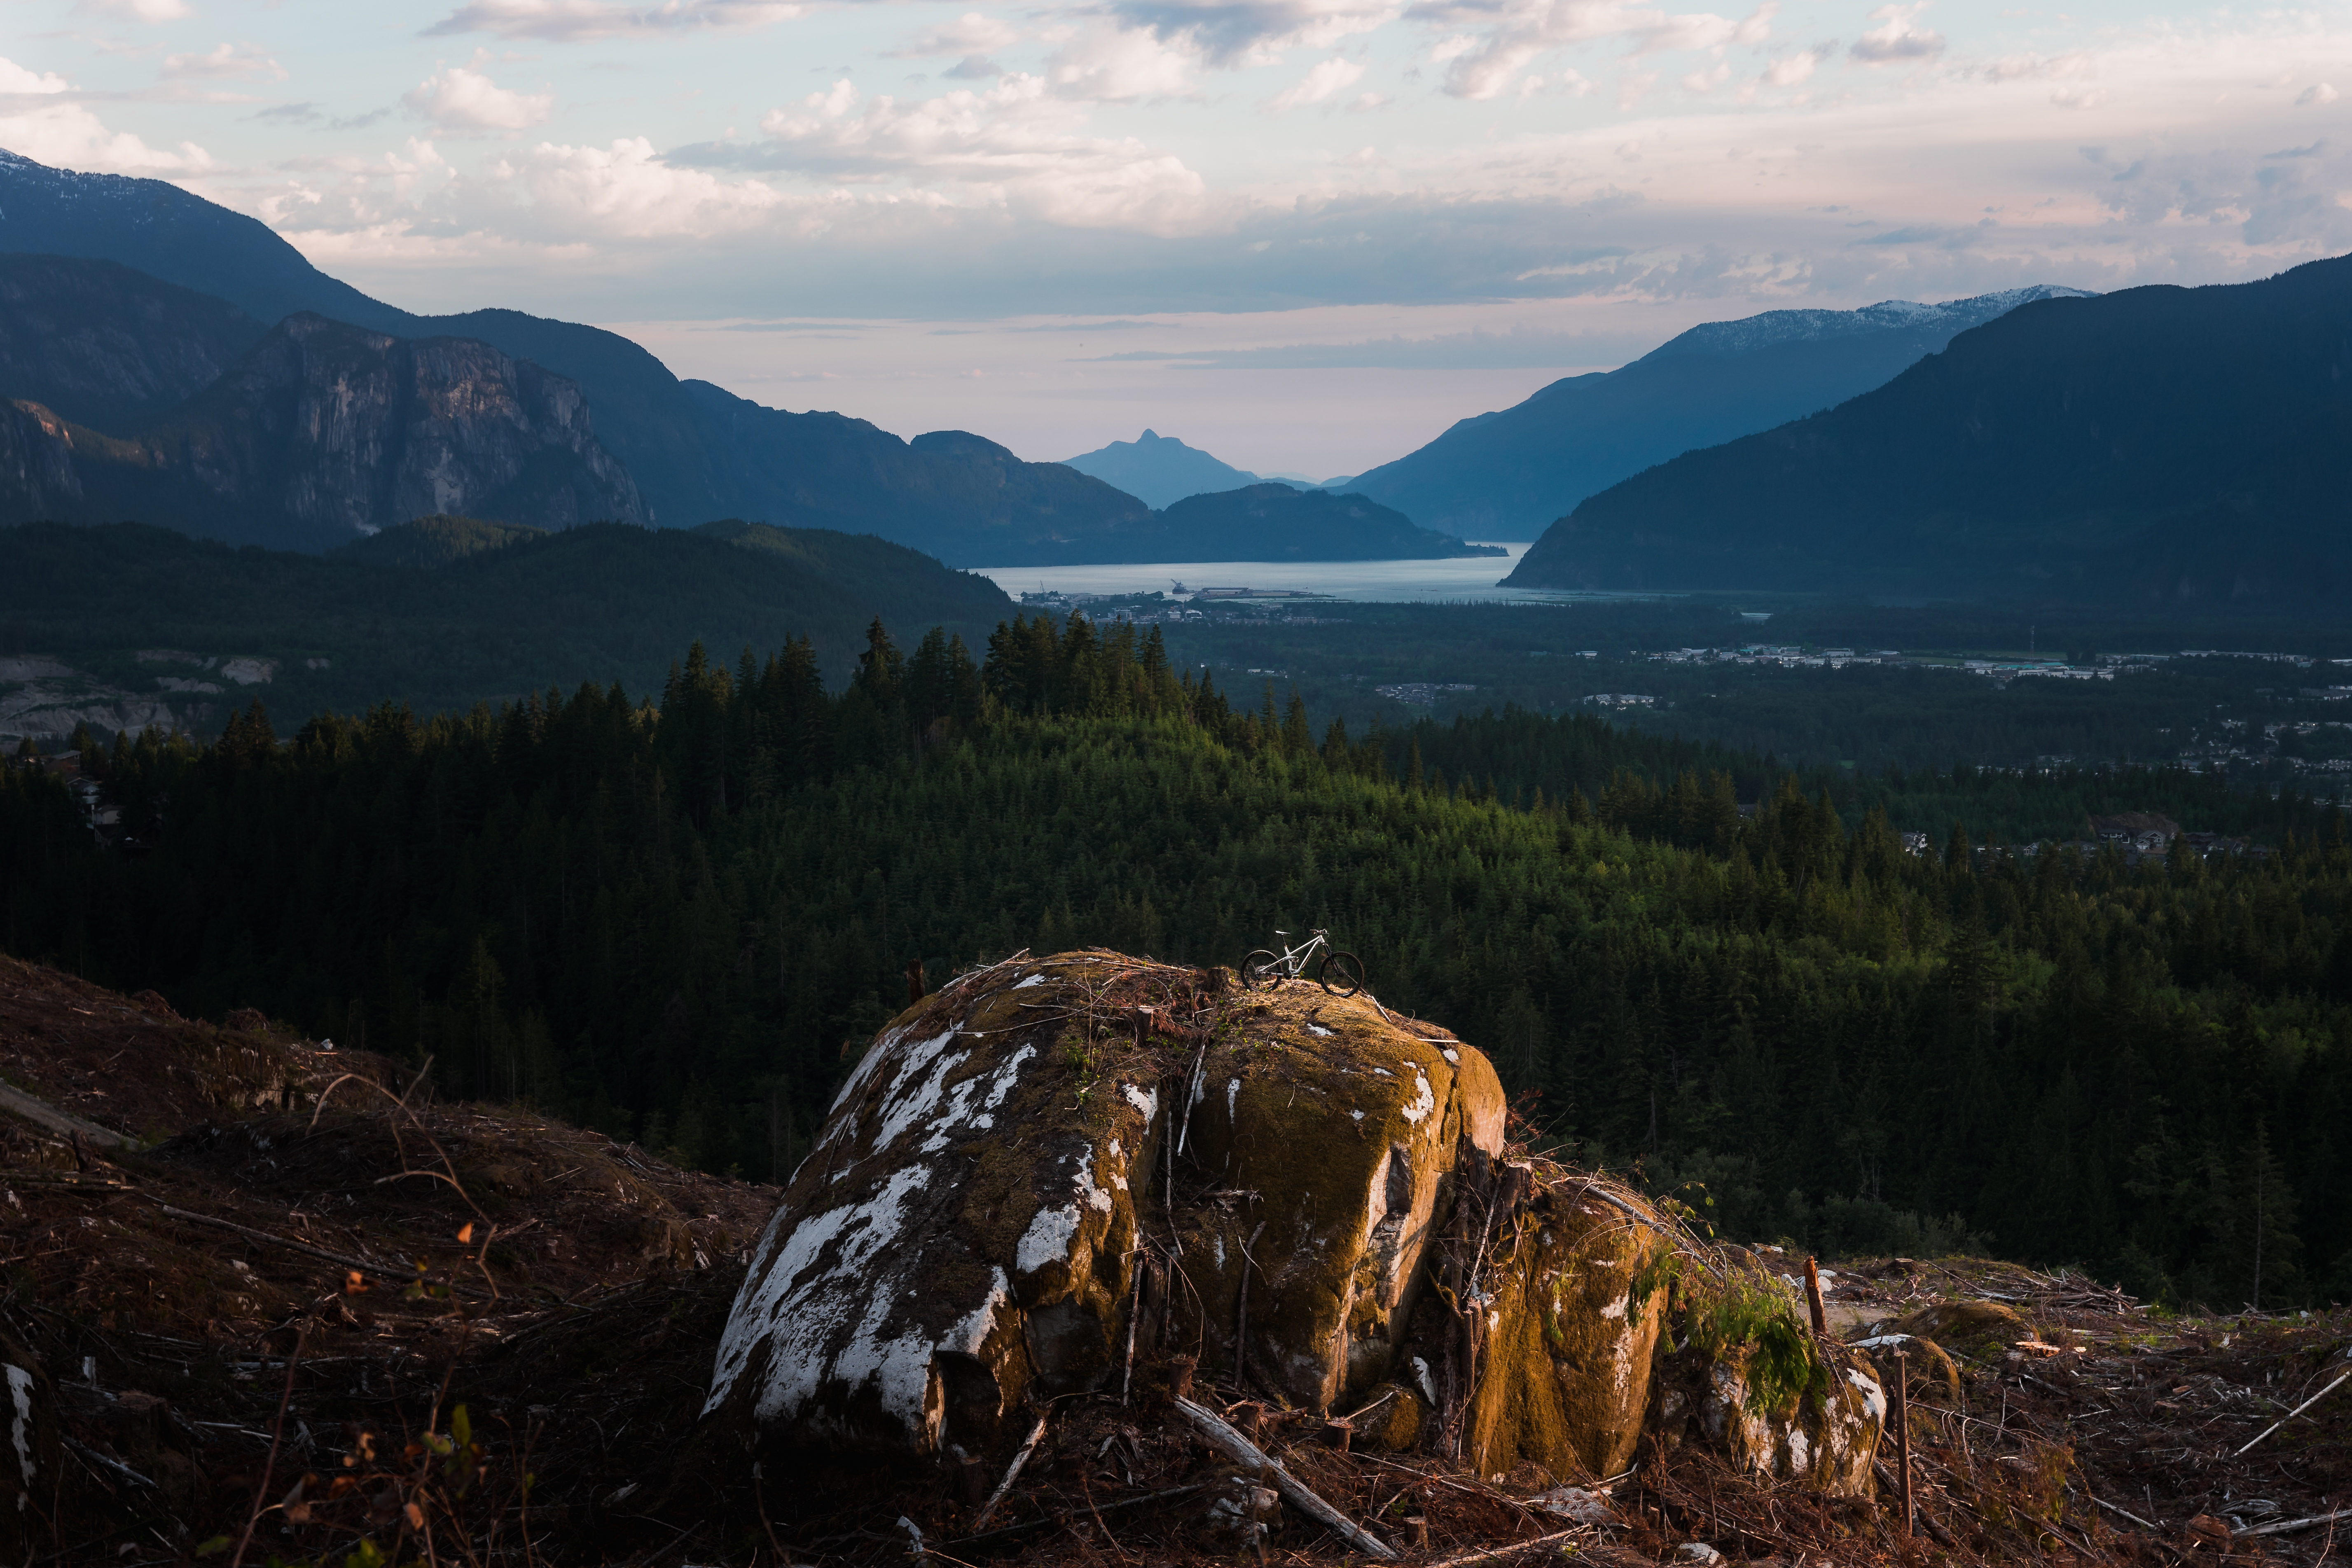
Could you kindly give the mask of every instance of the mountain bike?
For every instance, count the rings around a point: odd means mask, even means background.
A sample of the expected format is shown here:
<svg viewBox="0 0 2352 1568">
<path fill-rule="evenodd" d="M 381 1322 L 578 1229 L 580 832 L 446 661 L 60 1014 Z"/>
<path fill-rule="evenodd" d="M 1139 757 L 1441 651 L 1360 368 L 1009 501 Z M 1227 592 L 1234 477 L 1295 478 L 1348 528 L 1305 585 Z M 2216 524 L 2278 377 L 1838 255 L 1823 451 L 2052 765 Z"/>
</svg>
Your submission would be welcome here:
<svg viewBox="0 0 2352 1568">
<path fill-rule="evenodd" d="M 1284 980 L 1301 978 L 1309 960 L 1320 949 L 1324 950 L 1315 964 L 1314 978 L 1327 993 L 1343 997 L 1355 995 L 1364 988 L 1364 973 L 1360 960 L 1352 953 L 1329 948 L 1328 931 L 1316 928 L 1307 942 L 1297 947 L 1286 947 L 1280 954 L 1264 949 L 1253 951 L 1244 959 L 1240 973 L 1245 989 L 1269 989 Z M 1291 933 L 1276 930 L 1276 936 L 1286 938 Z"/>
</svg>

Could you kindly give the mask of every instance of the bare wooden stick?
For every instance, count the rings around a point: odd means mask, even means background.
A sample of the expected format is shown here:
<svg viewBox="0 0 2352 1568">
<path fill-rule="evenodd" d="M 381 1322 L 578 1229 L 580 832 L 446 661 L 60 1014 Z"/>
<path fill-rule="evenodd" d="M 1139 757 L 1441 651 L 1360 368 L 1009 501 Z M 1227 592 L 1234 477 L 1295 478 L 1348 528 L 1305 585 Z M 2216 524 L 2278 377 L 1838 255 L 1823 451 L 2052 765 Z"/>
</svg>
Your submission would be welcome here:
<svg viewBox="0 0 2352 1568">
<path fill-rule="evenodd" d="M 1567 1540 L 1579 1531 L 1570 1529 L 1524 1541 L 1474 1551 L 1441 1560 L 1430 1564 L 1427 1568 L 1467 1568 L 1471 1565 L 1496 1562 L 1507 1557 Z M 1425 1519 L 1422 1526 L 1425 1531 Z"/>
<path fill-rule="evenodd" d="M 1900 1488 L 1904 1538 L 1910 1539 L 1913 1534 L 1915 1511 L 1908 1436 L 1907 1409 L 1907 1368 L 1906 1353 L 1898 1350 L 1895 1354 L 1895 1368 L 1894 1410 L 1896 1430 L 1896 1449 Z"/>
<path fill-rule="evenodd" d="M 398 1271 L 380 1264 L 284 1238 L 225 1219 L 159 1203 L 154 1206 L 166 1216 L 228 1230 L 254 1241 L 282 1249 L 302 1254 L 351 1269 L 383 1279 L 394 1276 Z"/>
<path fill-rule="evenodd" d="M 1816 1336 L 1826 1337 L 1828 1331 L 1822 1291 L 1816 1259 L 1809 1255 L 1804 1263 L 1805 1291 L 1813 1331 Z"/>
<path fill-rule="evenodd" d="M 2116 1505 L 2093 1496 L 2089 1499 L 2095 1506 L 2105 1509 L 2148 1531 L 2158 1531 L 2160 1527 Z"/>
<path fill-rule="evenodd" d="M 2327 1514 L 2252 1527 L 2234 1533 L 2238 1538 L 2283 1534 L 2352 1519 L 2352 1510 L 2341 1510 Z"/>
<path fill-rule="evenodd" d="M 1278 1491 L 1298 1510 L 1335 1531 L 1353 1549 L 1380 1561 L 1392 1561 L 1397 1554 L 1383 1542 L 1349 1519 L 1214 1413 L 1186 1398 L 1175 1399 L 1174 1408 L 1214 1447 L 1240 1465 L 1263 1470 L 1272 1478 Z"/>
<path fill-rule="evenodd" d="M 2232 1458 L 2240 1457 L 2332 1392 L 2352 1377 L 2352 1371 L 2347 1371 L 2272 1426 L 2252 1438 L 2231 1455 Z"/>
<path fill-rule="evenodd" d="M 1000 1484 L 972 1521 L 971 1531 L 975 1533 L 992 1515 L 1009 1491 L 1030 1456 L 1045 1434 L 1051 1412 L 1050 1405 L 1038 1417 L 1032 1432 L 1013 1458 Z"/>
</svg>

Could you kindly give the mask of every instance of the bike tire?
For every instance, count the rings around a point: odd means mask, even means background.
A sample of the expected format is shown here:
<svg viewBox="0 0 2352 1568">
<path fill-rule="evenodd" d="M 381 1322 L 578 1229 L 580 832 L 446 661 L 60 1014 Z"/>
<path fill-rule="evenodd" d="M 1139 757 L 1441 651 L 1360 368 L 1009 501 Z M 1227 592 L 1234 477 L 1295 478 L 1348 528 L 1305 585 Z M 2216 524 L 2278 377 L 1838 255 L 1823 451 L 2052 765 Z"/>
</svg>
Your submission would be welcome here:
<svg viewBox="0 0 2352 1568">
<path fill-rule="evenodd" d="M 1360 962 L 1353 953 L 1335 951 L 1326 955 L 1318 966 L 1317 980 L 1327 993 L 1344 997 L 1356 995 L 1365 988 L 1364 972 Z"/>
<path fill-rule="evenodd" d="M 1276 954 L 1265 950 L 1255 950 L 1244 958 L 1241 966 L 1240 977 L 1244 989 L 1269 989 L 1277 984 L 1281 976 L 1276 966 L 1279 962 Z"/>
</svg>

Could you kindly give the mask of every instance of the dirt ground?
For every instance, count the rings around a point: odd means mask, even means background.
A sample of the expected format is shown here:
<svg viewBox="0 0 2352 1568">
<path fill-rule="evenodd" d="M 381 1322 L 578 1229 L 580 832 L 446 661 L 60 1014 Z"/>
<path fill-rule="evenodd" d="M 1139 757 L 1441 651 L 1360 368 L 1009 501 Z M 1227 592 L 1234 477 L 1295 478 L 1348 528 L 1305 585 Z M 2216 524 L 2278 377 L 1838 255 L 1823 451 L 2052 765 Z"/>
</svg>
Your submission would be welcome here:
<svg viewBox="0 0 2352 1568">
<path fill-rule="evenodd" d="M 152 993 L 126 999 L 46 969 L 0 958 L 0 1359 L 37 1366 L 36 1484 L 0 1538 L 0 1560 L 29 1563 L 1188 1563 L 1243 1552 L 1211 1510 L 1252 1484 L 1171 1416 L 1166 1368 L 1139 1363 L 1129 1390 L 1056 1402 L 1015 1485 L 976 1529 L 994 1474 L 890 1471 L 836 1454 L 759 1454 L 698 1422 L 714 1343 L 775 1189 L 672 1169 L 638 1150 L 519 1109 L 433 1103 L 401 1065 L 309 1042 L 249 1014 L 220 1025 L 178 1018 Z M 1805 1563 L 2326 1562 L 2352 1521 L 2297 1525 L 2352 1507 L 2352 1384 L 2236 1453 L 2352 1365 L 2352 1313 L 2174 1319 L 2080 1279 L 1979 1260 L 1874 1259 L 1829 1265 L 1832 1330 L 1853 1339 L 1932 1304 L 2015 1312 L 1944 1381 L 1913 1369 L 1910 1431 L 1916 1529 L 1906 1537 L 1891 1467 L 1874 1500 L 1832 1500 L 1736 1476 L 1703 1449 L 1646 1450 L 1625 1477 L 1477 1476 L 1435 1456 L 1341 1452 L 1306 1412 L 1268 1412 L 1262 1441 L 1297 1479 L 1416 1563 L 1559 1560 Z M 1343 1543 L 1291 1507 L 1267 1520 L 1266 1561 L 1338 1563 Z M 1595 1494 L 1575 1520 L 1540 1496 L 1565 1482 Z M 1203 1403 L 1236 1402 L 1242 1391 L 1200 1388 Z"/>
</svg>

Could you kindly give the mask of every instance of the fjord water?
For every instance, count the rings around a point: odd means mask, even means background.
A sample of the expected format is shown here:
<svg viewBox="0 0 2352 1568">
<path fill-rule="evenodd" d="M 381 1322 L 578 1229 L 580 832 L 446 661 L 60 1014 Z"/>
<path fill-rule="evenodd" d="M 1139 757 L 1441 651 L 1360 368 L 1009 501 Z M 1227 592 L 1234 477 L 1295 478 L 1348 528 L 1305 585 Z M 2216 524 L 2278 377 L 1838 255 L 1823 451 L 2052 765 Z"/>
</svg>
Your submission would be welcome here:
<svg viewBox="0 0 2352 1568">
<path fill-rule="evenodd" d="M 1178 581 L 1189 590 L 1232 587 L 1305 592 L 1360 602 L 1536 602 L 1594 596 L 1557 591 L 1502 589 L 1496 584 L 1514 569 L 1529 546 L 1519 542 L 1504 544 L 1508 555 L 1443 560 L 1384 560 L 1292 563 L 1244 562 L 1198 562 L 1048 567 L 982 567 L 976 569 L 1016 598 L 1025 593 L 1128 595 L 1170 592 Z"/>
</svg>

